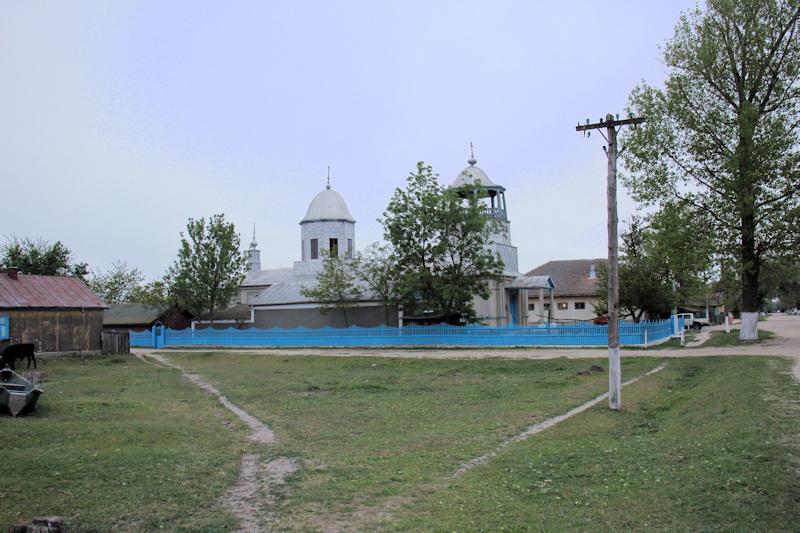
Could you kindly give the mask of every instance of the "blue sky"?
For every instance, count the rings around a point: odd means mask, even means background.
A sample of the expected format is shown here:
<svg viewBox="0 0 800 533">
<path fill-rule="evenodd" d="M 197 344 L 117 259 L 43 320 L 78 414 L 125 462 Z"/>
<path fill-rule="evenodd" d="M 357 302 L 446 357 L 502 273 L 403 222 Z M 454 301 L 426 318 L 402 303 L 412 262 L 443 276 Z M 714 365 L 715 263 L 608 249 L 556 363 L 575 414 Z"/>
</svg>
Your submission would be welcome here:
<svg viewBox="0 0 800 533">
<path fill-rule="evenodd" d="M 680 13 L 696 4 L 678 0 L 663 2 L 203 2 L 5 2 L 0 9 L 0 184 L 0 234 L 64 241 L 78 258 L 101 270 L 119 259 L 155 278 L 175 259 L 180 232 L 188 219 L 222 212 L 237 225 L 246 244 L 256 223 L 264 268 L 288 266 L 299 257 L 299 223 L 312 197 L 324 187 L 326 167 L 331 165 L 333 187 L 344 196 L 355 218 L 358 249 L 382 238 L 379 219 L 392 193 L 420 159 L 431 164 L 446 184 L 466 165 L 470 141 L 475 144 L 478 163 L 494 181 L 506 187 L 512 238 L 524 272 L 548 260 L 605 256 L 605 161 L 600 137 L 584 138 L 573 130 L 577 122 L 623 111 L 631 89 L 642 80 L 660 85 L 665 75 L 658 48 L 671 36 Z M 628 217 L 636 207 L 621 191 L 620 218 Z"/>
</svg>

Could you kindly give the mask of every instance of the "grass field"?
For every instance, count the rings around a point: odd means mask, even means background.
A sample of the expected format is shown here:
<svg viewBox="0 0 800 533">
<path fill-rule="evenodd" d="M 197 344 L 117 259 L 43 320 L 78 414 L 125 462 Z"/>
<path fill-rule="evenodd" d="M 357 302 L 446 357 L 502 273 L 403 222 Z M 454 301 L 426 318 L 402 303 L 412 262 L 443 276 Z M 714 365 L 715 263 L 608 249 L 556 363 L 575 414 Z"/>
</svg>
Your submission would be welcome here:
<svg viewBox="0 0 800 533">
<path fill-rule="evenodd" d="M 774 333 L 770 331 L 759 328 L 758 331 L 758 340 L 749 341 L 745 340 L 741 340 L 738 338 L 740 331 L 739 329 L 731 329 L 729 334 L 722 331 L 712 331 L 710 340 L 709 338 L 701 347 L 713 347 L 711 348 L 730 346 L 746 346 L 751 345 L 760 341 L 767 340 L 774 337 Z"/>
<path fill-rule="evenodd" d="M 395 530 L 468 531 L 588 529 L 681 530 L 716 529 L 791 530 L 800 519 L 800 484 L 797 480 L 800 388 L 785 375 L 787 361 L 764 358 L 713 358 L 671 359 L 666 369 L 623 390 L 624 412 L 610 413 L 603 404 L 526 441 L 508 447 L 495 458 L 460 477 L 452 476 L 461 463 L 485 453 L 526 427 L 584 402 L 607 389 L 607 374 L 575 375 L 600 360 L 439 360 L 315 357 L 292 354 L 168 353 L 173 361 L 204 376 L 232 401 L 272 427 L 281 442 L 265 454 L 295 457 L 300 466 L 271 505 L 281 528 L 311 530 L 341 526 Z M 235 482 L 240 453 L 255 446 L 244 439 L 246 432 L 213 399 L 180 380 L 176 371 L 154 368 L 129 357 L 86 361 L 48 361 L 41 406 L 33 416 L 2 420 L 3 428 L 16 423 L 14 444 L 3 447 L 7 467 L 0 490 L 0 526 L 38 514 L 64 514 L 75 530 L 225 530 L 235 525 L 235 519 L 219 509 L 219 497 Z M 639 375 L 661 363 L 653 358 L 622 359 L 624 379 Z"/>
<path fill-rule="evenodd" d="M 0 529 L 5 530 L 9 524 L 39 515 L 63 515 L 74 530 L 95 530 L 222 529 L 236 524 L 234 518 L 213 508 L 220 494 L 236 480 L 244 432 L 235 433 L 224 428 L 234 420 L 215 401 L 181 380 L 177 373 L 152 367 L 129 356 L 83 361 L 76 358 L 41 361 L 44 392 L 34 413 L 13 418 L 0 414 L 0 429 L 4 435 L 2 477 L 0 484 Z"/>
</svg>

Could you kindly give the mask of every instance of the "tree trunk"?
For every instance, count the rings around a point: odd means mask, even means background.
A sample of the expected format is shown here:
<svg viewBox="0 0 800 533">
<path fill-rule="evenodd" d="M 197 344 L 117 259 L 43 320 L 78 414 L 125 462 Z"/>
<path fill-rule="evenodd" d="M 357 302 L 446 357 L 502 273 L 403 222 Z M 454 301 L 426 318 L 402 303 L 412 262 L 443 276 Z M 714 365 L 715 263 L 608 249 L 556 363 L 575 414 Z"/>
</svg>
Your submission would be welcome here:
<svg viewBox="0 0 800 533">
<path fill-rule="evenodd" d="M 343 315 L 345 323 L 345 327 L 348 328 L 349 326 L 349 324 L 347 312 L 347 307 L 342 307 Z"/>
<path fill-rule="evenodd" d="M 739 140 L 736 151 L 738 176 L 738 204 L 741 223 L 741 240 L 740 255 L 742 270 L 742 301 L 741 326 L 739 340 L 758 340 L 757 326 L 760 301 L 758 291 L 758 282 L 760 263 L 756 245 L 756 192 L 754 187 L 755 179 L 753 175 L 753 138 L 757 119 L 752 104 L 744 104 L 739 114 Z"/>
</svg>

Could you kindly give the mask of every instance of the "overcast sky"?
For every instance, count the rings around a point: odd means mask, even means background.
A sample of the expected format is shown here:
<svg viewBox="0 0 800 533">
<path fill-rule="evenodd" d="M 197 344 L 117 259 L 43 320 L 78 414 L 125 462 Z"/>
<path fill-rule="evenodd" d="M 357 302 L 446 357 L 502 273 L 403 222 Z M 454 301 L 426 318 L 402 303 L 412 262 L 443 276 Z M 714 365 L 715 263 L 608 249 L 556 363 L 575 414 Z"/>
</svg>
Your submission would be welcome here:
<svg viewBox="0 0 800 533">
<path fill-rule="evenodd" d="M 443 183 L 450 183 L 466 165 L 470 142 L 475 143 L 478 162 L 492 180 L 506 186 L 512 241 L 519 249 L 520 269 L 524 272 L 549 260 L 606 256 L 605 163 L 600 136 L 587 139 L 573 130 L 578 121 L 623 112 L 631 89 L 643 79 L 658 85 L 665 79 L 659 48 L 671 35 L 679 14 L 695 5 L 691 1 L 435 2 L 211 2 L 195 1 L 3 2 L 0 26 L 0 235 L 62 240 L 78 259 L 103 270 L 117 259 L 141 269 L 150 278 L 161 275 L 175 257 L 180 233 L 188 218 L 224 213 L 249 243 L 254 222 L 265 268 L 286 267 L 300 256 L 300 222 L 312 197 L 324 187 L 327 165 L 332 166 L 332 187 L 343 195 L 356 221 L 356 244 L 359 249 L 383 237 L 379 219 L 392 193 L 421 159 L 432 165 Z M 628 217 L 636 207 L 621 191 L 620 218 Z"/>
</svg>

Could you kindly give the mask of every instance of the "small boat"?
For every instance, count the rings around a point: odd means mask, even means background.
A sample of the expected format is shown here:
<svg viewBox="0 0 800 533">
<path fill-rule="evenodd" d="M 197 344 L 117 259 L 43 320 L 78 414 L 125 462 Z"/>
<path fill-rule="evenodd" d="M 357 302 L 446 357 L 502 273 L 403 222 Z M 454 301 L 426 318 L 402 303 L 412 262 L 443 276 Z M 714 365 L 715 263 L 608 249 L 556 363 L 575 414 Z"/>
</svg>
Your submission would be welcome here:
<svg viewBox="0 0 800 533">
<path fill-rule="evenodd" d="M 7 367 L 0 370 L 0 407 L 6 407 L 13 417 L 26 410 L 31 410 L 34 408 L 39 396 L 42 394 L 42 389 L 27 379 Z"/>
</svg>

